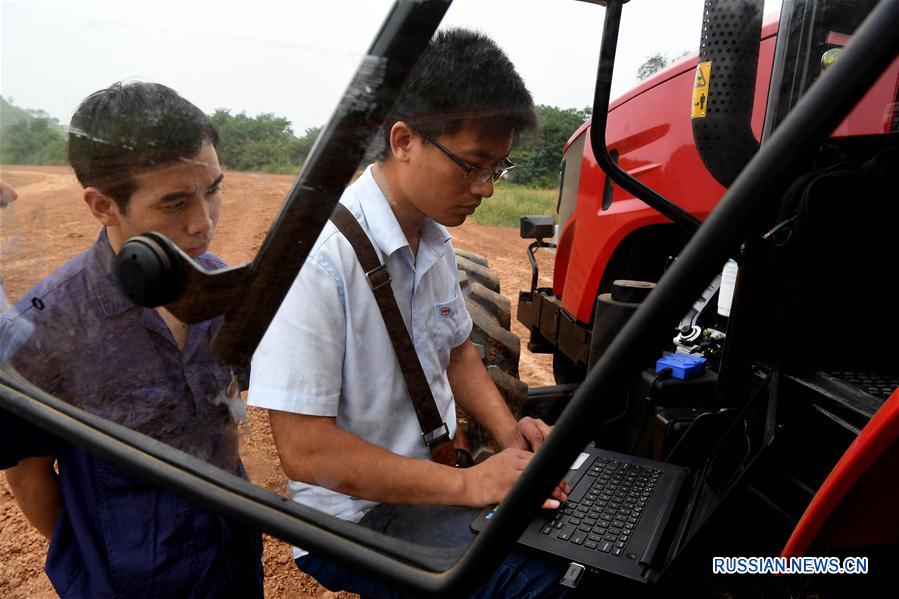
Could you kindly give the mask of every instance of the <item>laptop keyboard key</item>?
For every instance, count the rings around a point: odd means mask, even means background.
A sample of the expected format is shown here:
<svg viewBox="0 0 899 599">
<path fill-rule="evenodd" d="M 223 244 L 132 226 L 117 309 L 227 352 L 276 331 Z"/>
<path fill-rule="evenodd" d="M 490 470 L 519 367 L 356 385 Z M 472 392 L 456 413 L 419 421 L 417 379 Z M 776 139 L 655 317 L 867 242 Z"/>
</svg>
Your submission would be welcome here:
<svg viewBox="0 0 899 599">
<path fill-rule="evenodd" d="M 575 504 L 579 503 L 590 489 L 593 480 L 588 477 L 582 477 L 580 481 L 577 483 L 568 496 L 568 504 Z"/>
<path fill-rule="evenodd" d="M 575 530 L 574 525 L 567 525 L 558 533 L 557 538 L 561 540 L 565 540 L 565 541 L 569 540 L 572 534 Z"/>
</svg>

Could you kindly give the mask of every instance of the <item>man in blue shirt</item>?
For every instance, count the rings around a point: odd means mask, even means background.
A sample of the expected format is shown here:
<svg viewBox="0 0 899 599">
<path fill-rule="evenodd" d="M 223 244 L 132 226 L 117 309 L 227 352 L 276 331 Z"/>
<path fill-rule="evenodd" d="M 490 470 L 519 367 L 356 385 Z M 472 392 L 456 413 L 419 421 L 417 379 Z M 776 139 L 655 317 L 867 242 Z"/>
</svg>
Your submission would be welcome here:
<svg viewBox="0 0 899 599">
<path fill-rule="evenodd" d="M 34 328 L 25 343 L 4 353 L 17 372 L 36 386 L 76 406 L 192 454 L 232 474 L 246 476 L 239 457 L 236 426 L 231 410 L 239 401 L 234 374 L 217 363 L 210 349 L 220 318 L 189 326 L 164 309 L 145 309 L 132 305 L 117 287 L 113 271 L 115 255 L 127 238 L 151 230 L 165 235 L 207 269 L 223 268 L 224 262 L 207 252 L 220 216 L 222 174 L 215 148 L 219 135 L 204 113 L 165 86 L 149 83 L 115 84 L 88 97 L 73 115 L 69 137 L 69 160 L 84 191 L 84 201 L 103 228 L 95 244 L 48 275 L 0 318 L 0 344 L 26 325 Z M 0 410 L 0 468 L 7 467 L 7 481 L 29 522 L 51 540 L 45 571 L 62 597 L 159 597 L 262 596 L 261 535 L 161 489 L 82 450 L 27 426 L 26 439 L 14 418 Z"/>
</svg>

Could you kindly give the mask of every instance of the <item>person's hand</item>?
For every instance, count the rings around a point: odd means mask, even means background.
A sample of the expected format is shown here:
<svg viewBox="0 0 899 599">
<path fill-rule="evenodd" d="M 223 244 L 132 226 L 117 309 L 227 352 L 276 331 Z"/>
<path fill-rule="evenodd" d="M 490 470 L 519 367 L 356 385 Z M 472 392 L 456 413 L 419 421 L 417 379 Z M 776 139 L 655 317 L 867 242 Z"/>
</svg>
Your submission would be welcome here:
<svg viewBox="0 0 899 599">
<path fill-rule="evenodd" d="M 507 448 L 514 448 L 528 450 L 535 452 L 539 449 L 545 439 L 550 433 L 552 428 L 540 419 L 536 419 L 529 417 L 524 417 L 516 423 L 516 426 L 507 433 L 503 438 L 498 440 L 502 447 Z"/>
<path fill-rule="evenodd" d="M 528 451 L 510 448 L 492 456 L 476 466 L 462 470 L 466 478 L 466 487 L 467 505 L 474 507 L 480 507 L 501 502 L 529 463 L 534 454 Z M 571 488 L 562 480 L 553 491 L 550 498 L 546 499 L 543 505 L 543 509 L 556 509 L 566 500 Z"/>
<path fill-rule="evenodd" d="M 15 190 L 9 185 L 1 180 L 0 181 L 0 208 L 4 208 L 10 203 L 16 200 L 18 196 Z"/>
</svg>

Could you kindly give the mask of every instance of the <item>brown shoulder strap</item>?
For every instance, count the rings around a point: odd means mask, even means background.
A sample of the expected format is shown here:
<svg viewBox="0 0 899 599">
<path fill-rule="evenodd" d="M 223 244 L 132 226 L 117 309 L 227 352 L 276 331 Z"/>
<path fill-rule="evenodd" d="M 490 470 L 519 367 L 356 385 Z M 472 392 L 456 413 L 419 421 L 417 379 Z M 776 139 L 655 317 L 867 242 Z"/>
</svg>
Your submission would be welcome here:
<svg viewBox="0 0 899 599">
<path fill-rule="evenodd" d="M 391 280 L 385 264 L 381 263 L 377 253 L 370 240 L 354 216 L 342 204 L 337 203 L 330 219 L 351 244 L 365 273 L 378 305 L 399 362 L 422 432 L 422 438 L 430 450 L 434 461 L 447 465 L 456 465 L 456 455 L 448 429 L 440 415 L 416 351 L 397 304 L 390 284 Z"/>
</svg>

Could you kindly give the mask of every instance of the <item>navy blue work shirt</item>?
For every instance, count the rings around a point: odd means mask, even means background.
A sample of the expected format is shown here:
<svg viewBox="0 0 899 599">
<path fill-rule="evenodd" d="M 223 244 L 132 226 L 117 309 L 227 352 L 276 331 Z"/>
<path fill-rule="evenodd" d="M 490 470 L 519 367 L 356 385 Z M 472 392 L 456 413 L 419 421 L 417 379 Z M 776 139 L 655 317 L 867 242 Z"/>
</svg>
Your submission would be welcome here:
<svg viewBox="0 0 899 599">
<path fill-rule="evenodd" d="M 237 429 L 225 400 L 231 372 L 217 363 L 211 352 L 211 339 L 221 323 L 220 318 L 189 326 L 184 351 L 178 349 L 175 339 L 157 311 L 134 306 L 118 289 L 113 274 L 114 256 L 104 228 L 94 245 L 47 276 L 0 318 L 0 344 L 16 342 L 0 353 L 29 382 L 77 407 L 133 429 L 200 458 L 233 474 L 246 476 L 238 454 Z M 56 455 L 63 512 L 52 537 L 45 570 L 62 597 L 167 597 L 262 596 L 261 534 L 159 488 L 0 410 L 0 467 L 10 467 L 25 457 Z M 225 263 L 209 253 L 196 259 L 206 269 L 222 268 Z M 23 329 L 31 334 L 23 342 Z"/>
</svg>

